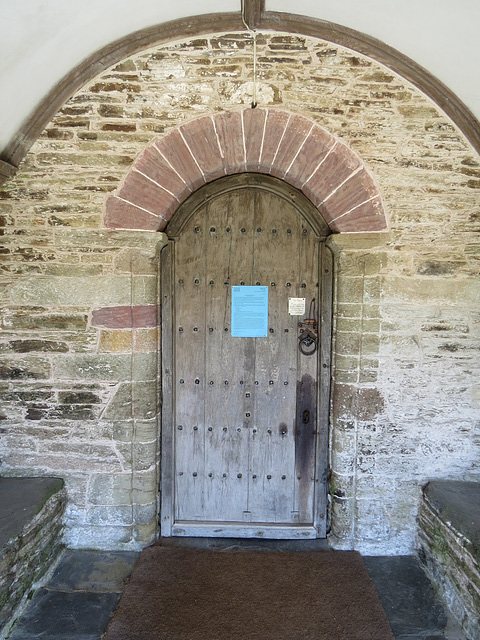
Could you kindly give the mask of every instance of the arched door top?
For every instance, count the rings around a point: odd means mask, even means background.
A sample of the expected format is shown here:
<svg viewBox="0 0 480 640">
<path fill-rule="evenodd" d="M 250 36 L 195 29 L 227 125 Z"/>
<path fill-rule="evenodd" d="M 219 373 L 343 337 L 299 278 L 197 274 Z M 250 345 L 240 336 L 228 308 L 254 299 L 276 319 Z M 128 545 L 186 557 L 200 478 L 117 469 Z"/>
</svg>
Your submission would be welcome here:
<svg viewBox="0 0 480 640">
<path fill-rule="evenodd" d="M 215 114 L 195 119 L 170 132 L 145 149 L 132 166 L 122 185 L 106 202 L 105 226 L 113 228 L 162 231 L 180 204 L 202 185 L 227 175 L 249 172 L 268 174 L 283 180 L 303 193 L 319 211 L 332 232 L 375 232 L 388 230 L 382 201 L 376 181 L 360 158 L 339 139 L 320 126 L 305 117 L 278 109 L 257 108 Z"/>
<path fill-rule="evenodd" d="M 309 200 L 299 191 L 283 181 L 268 175 L 247 172 L 224 177 L 204 186 L 187 198 L 177 210 L 164 230 L 170 239 L 177 238 L 191 217 L 205 206 L 206 201 L 211 202 L 229 192 L 254 188 L 259 192 L 264 191 L 273 193 L 285 202 L 287 206 L 293 208 L 304 221 L 309 224 L 317 237 L 324 239 L 331 233 L 328 226 L 322 217 L 318 215 L 318 211 Z"/>
</svg>

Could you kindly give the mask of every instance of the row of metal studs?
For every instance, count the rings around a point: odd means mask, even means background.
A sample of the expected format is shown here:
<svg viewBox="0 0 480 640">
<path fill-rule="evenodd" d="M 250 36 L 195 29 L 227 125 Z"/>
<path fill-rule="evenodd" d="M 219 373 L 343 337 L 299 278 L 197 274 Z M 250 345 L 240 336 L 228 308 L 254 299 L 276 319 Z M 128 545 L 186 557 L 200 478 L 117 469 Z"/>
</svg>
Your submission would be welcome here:
<svg viewBox="0 0 480 640">
<path fill-rule="evenodd" d="M 243 477 L 243 473 L 237 473 L 236 476 L 239 480 Z M 273 477 L 271 474 L 266 474 L 266 477 L 269 481 Z M 192 472 L 192 476 L 194 477 L 198 477 L 198 472 Z M 253 480 L 258 478 L 258 474 L 252 474 L 252 475 Z M 178 476 L 183 476 L 185 472 L 182 471 L 178 472 Z M 208 472 L 208 477 L 212 478 L 214 475 L 211 471 L 209 474 Z M 284 480 L 288 477 L 286 475 L 282 475 L 280 479 Z M 224 478 L 228 477 L 227 473 L 223 473 L 222 476 Z M 297 476 L 297 480 L 301 480 L 301 476 Z"/>
<path fill-rule="evenodd" d="M 281 433 L 282 437 L 288 433 L 286 429 L 284 429 Z M 267 429 L 267 433 L 271 436 L 273 432 L 272 429 Z M 184 430 L 183 429 L 183 425 L 178 425 L 177 428 L 180 431 Z M 222 431 L 227 433 L 228 429 L 228 428 L 223 426 Z M 192 431 L 198 431 L 198 426 L 194 426 Z M 207 431 L 211 432 L 213 431 L 213 427 L 208 427 Z M 252 431 L 253 434 L 257 433 L 257 428 L 254 428 Z M 241 432 L 241 427 L 237 427 L 236 430 L 237 432 Z M 250 413 L 247 413 L 246 416 L 250 418 Z"/>
<path fill-rule="evenodd" d="M 201 379 L 197 378 L 194 380 L 194 384 L 200 384 L 200 380 Z M 225 387 L 229 385 L 229 381 L 225 379 L 224 383 Z M 209 385 L 213 386 L 215 381 L 211 380 L 210 379 L 209 384 Z M 184 379 L 180 379 L 178 383 L 183 384 L 185 383 Z M 282 385 L 286 386 L 289 384 L 288 381 L 284 381 Z M 270 386 L 275 384 L 273 380 L 270 380 L 269 383 Z M 244 383 L 243 379 L 238 383 L 241 385 L 245 384 Z M 254 383 L 255 385 L 259 385 L 259 381 L 255 381 Z M 249 397 L 248 394 L 247 397 Z"/>
<path fill-rule="evenodd" d="M 194 228 L 194 232 L 198 234 L 201 230 L 201 227 L 197 226 Z M 217 230 L 216 227 L 210 227 L 209 231 L 214 234 Z M 302 234 L 304 235 L 308 234 L 308 229 L 302 229 Z M 226 233 L 231 233 L 231 227 L 226 227 Z M 274 228 L 271 231 L 272 234 L 276 234 L 278 229 Z M 263 230 L 259 227 L 255 229 L 258 234 Z M 292 230 L 289 228 L 287 228 L 286 231 L 287 234 L 291 234 Z M 240 228 L 241 233 L 246 233 L 246 228 Z"/>
<path fill-rule="evenodd" d="M 200 279 L 195 277 L 194 282 L 195 286 L 200 284 Z M 179 284 L 182 285 L 186 282 L 182 277 L 178 281 Z M 288 288 L 292 286 L 291 282 L 286 282 L 285 286 Z M 303 290 L 307 287 L 306 283 L 303 283 L 300 285 Z M 210 280 L 208 285 L 214 285 L 216 281 Z M 227 286 L 231 284 L 230 281 L 224 281 L 224 285 Z M 271 282 L 270 284 L 271 288 L 276 286 L 276 282 Z M 245 286 L 245 281 L 241 281 L 238 286 Z M 262 286 L 261 284 L 258 280 L 255 284 L 255 286 Z M 264 287 L 268 285 L 263 285 Z"/>
<path fill-rule="evenodd" d="M 180 326 L 178 330 L 180 334 L 181 333 L 184 332 L 184 328 Z M 193 330 L 194 333 L 198 333 L 199 331 L 198 327 L 194 327 Z M 209 329 L 209 333 L 213 333 L 214 332 L 214 328 L 210 327 Z M 276 331 L 272 328 L 270 328 L 269 331 L 272 334 Z M 285 327 L 284 332 L 284 333 L 288 333 L 290 329 L 286 328 Z M 225 327 L 223 331 L 228 332 L 228 327 Z"/>
</svg>

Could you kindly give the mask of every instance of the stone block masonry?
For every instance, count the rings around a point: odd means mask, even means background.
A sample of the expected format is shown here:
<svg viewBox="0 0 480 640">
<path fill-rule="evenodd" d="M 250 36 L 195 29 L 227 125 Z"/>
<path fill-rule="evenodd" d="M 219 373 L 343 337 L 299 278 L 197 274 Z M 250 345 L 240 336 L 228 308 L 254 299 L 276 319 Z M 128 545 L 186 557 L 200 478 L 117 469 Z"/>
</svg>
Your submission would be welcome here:
<svg viewBox="0 0 480 640">
<path fill-rule="evenodd" d="M 69 499 L 65 520 L 70 524 L 65 533 L 67 543 L 76 546 L 141 547 L 155 535 L 158 503 L 157 441 L 158 388 L 157 379 L 158 327 L 157 286 L 158 252 L 162 244 L 162 235 L 139 232 L 91 232 L 55 226 L 58 241 L 73 261 L 87 256 L 91 265 L 96 258 L 102 275 L 71 272 L 41 276 L 33 282 L 20 278 L 10 290 L 9 303 L 2 309 L 2 330 L 0 379 L 3 468 L 13 470 L 26 469 L 37 475 L 51 475 L 52 471 L 66 480 Z M 110 474 L 116 479 L 112 486 Z"/>
<path fill-rule="evenodd" d="M 410 553 L 416 544 L 416 518 L 422 486 L 429 478 L 479 479 L 480 350 L 480 161 L 474 150 L 443 113 L 415 87 L 381 65 L 352 51 L 318 39 L 266 32 L 257 34 L 257 113 L 251 117 L 253 50 L 249 34 L 218 34 L 154 47 L 104 71 L 69 100 L 34 144 L 15 177 L 0 190 L 0 331 L 0 472 L 63 476 L 68 492 L 65 539 L 70 547 L 135 548 L 151 542 L 157 531 L 160 429 L 158 291 L 159 252 L 167 237 L 156 231 L 196 183 L 186 184 L 184 175 L 198 176 L 198 186 L 217 174 L 212 158 L 244 171 L 258 144 L 254 120 L 267 113 L 272 122 L 288 118 L 299 125 L 300 143 L 283 127 L 269 129 L 256 170 L 267 172 L 292 168 L 300 181 L 309 177 L 299 146 L 321 162 L 326 138 L 360 161 L 376 186 L 389 229 L 380 233 L 350 233 L 347 227 L 334 229 L 328 241 L 335 258 L 335 282 L 331 425 L 332 545 L 375 554 Z M 224 160 L 205 152 L 215 140 L 190 135 L 203 122 L 215 122 Z M 189 165 L 186 175 L 168 153 L 166 142 L 177 139 L 195 152 L 176 159 Z M 355 197 L 347 183 L 328 198 L 335 210 Z M 142 184 L 134 218 L 128 202 L 127 175 L 134 185 Z M 115 225 L 107 205 L 110 200 L 118 204 Z M 315 136 L 299 124 L 308 122 Z"/>
</svg>

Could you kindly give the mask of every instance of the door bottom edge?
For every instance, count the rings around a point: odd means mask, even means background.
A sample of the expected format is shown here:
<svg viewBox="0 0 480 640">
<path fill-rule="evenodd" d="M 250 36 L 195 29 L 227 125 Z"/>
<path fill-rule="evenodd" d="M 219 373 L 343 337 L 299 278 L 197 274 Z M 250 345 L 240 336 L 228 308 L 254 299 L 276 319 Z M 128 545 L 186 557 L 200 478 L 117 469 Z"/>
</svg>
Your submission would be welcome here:
<svg viewBox="0 0 480 640">
<path fill-rule="evenodd" d="M 248 525 L 236 523 L 231 524 L 219 523 L 201 523 L 185 522 L 178 521 L 172 526 L 171 533 L 173 537 L 249 538 L 258 539 L 293 539 L 299 540 L 314 539 L 319 537 L 317 530 L 313 525 L 277 525 L 273 524 L 265 525 Z"/>
</svg>

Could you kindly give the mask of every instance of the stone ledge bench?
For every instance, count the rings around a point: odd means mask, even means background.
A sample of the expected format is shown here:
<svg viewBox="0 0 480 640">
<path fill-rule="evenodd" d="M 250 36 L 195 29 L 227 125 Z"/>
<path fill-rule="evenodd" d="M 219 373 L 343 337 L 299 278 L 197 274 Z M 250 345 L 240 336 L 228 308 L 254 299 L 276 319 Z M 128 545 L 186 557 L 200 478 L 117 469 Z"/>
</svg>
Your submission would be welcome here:
<svg viewBox="0 0 480 640">
<path fill-rule="evenodd" d="M 63 515 L 65 510 L 66 496 L 63 480 L 56 478 L 22 478 L 0 477 L 0 639 L 8 631 L 22 602 L 28 597 L 32 589 L 55 560 L 62 548 Z"/>
<path fill-rule="evenodd" d="M 456 481 L 436 481 L 429 482 L 423 489 L 423 498 L 420 505 L 418 520 L 418 536 L 420 557 L 427 571 L 453 615 L 461 626 L 468 640 L 480 640 L 480 483 Z"/>
</svg>

